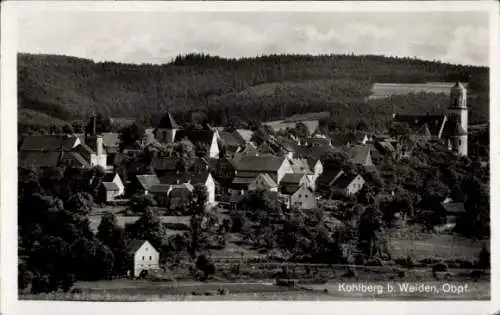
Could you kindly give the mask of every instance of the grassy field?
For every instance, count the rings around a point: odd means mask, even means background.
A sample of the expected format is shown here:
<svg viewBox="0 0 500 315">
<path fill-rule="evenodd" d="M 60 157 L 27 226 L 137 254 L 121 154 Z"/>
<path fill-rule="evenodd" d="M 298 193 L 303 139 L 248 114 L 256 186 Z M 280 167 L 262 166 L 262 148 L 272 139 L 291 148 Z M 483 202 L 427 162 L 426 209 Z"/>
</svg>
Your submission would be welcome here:
<svg viewBox="0 0 500 315">
<path fill-rule="evenodd" d="M 406 83 L 375 83 L 371 90 L 372 93 L 369 97 L 369 99 L 373 99 L 389 97 L 393 95 L 399 95 L 411 93 L 418 93 L 422 92 L 429 93 L 440 93 L 449 94 L 451 87 L 455 84 L 452 82 L 439 82 L 437 83 L 429 82 L 427 83 L 408 84 Z"/>
<path fill-rule="evenodd" d="M 488 281 L 456 281 L 452 282 L 436 281 L 414 281 L 410 282 L 398 281 L 364 281 L 340 280 L 330 281 L 324 284 L 298 284 L 292 287 L 278 286 L 271 281 L 265 282 L 205 282 L 189 281 L 170 283 L 124 280 L 114 280 L 114 281 L 80 284 L 81 293 L 57 293 L 34 295 L 28 294 L 19 296 L 24 300 L 70 300 L 105 301 L 180 301 L 203 300 L 379 300 L 420 300 L 424 299 L 441 300 L 488 300 L 490 296 L 490 286 Z M 410 292 L 408 284 L 418 285 L 423 284 L 432 289 L 427 292 Z M 375 290 L 367 291 L 351 289 L 353 284 L 371 285 Z M 392 293 L 387 289 L 390 284 L 393 289 Z M 224 294 L 219 293 L 224 289 Z"/>
</svg>

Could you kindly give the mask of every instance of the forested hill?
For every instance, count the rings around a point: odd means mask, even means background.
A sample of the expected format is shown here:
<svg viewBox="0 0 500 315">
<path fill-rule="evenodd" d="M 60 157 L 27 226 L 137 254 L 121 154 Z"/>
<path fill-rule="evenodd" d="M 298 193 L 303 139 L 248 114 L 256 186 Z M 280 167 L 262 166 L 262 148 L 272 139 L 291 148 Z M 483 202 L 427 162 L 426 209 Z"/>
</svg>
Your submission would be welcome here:
<svg viewBox="0 0 500 315">
<path fill-rule="evenodd" d="M 326 110 L 332 112 L 333 119 L 354 123 L 362 117 L 372 117 L 382 125 L 391 113 L 393 104 L 398 108 L 413 107 L 424 112 L 440 103 L 446 102 L 444 95 L 437 97 L 422 96 L 408 100 L 404 97 L 396 97 L 391 100 L 380 100 L 364 103 L 374 82 L 389 82 L 412 83 L 462 80 L 470 83 L 471 122 L 488 120 L 488 68 L 453 65 L 407 58 L 393 58 L 377 56 L 332 55 L 328 56 L 288 55 L 276 55 L 238 59 L 227 59 L 195 54 L 178 57 L 170 63 L 162 65 L 137 65 L 108 62 L 97 63 L 90 60 L 64 56 L 19 54 L 18 65 L 20 124 L 28 125 L 37 123 L 36 112 L 43 113 L 44 122 L 50 116 L 56 118 L 54 123 L 84 118 L 91 111 L 114 117 L 140 117 L 146 114 L 154 116 L 166 110 L 173 111 L 178 118 L 192 109 L 208 111 L 209 120 L 216 124 L 224 124 L 237 118 L 245 119 L 252 118 L 263 121 L 302 112 Z"/>
</svg>

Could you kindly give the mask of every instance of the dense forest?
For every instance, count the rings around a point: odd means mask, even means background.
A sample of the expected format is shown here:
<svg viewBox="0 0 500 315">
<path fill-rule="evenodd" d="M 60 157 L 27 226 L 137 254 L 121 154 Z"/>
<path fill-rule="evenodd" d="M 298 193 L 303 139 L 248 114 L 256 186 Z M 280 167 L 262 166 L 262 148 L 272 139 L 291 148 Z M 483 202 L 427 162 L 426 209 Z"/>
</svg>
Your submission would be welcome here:
<svg viewBox="0 0 500 315">
<path fill-rule="evenodd" d="M 183 121 L 191 111 L 204 111 L 212 124 L 226 125 L 252 117 L 258 121 L 277 119 L 297 113 L 317 111 L 331 111 L 334 124 L 341 123 L 346 128 L 355 128 L 362 117 L 372 117 L 368 123 L 370 128 L 385 129 L 393 110 L 427 112 L 441 109 L 447 106 L 448 99 L 446 95 L 414 94 L 403 96 L 394 96 L 389 99 L 365 101 L 374 82 L 416 83 L 460 80 L 469 82 L 470 123 L 488 122 L 489 98 L 488 82 L 489 68 L 446 64 L 409 58 L 392 58 L 380 56 L 330 55 L 315 56 L 305 55 L 274 55 L 251 58 L 229 59 L 197 54 L 179 56 L 168 64 L 158 65 L 145 64 L 137 65 L 94 61 L 66 56 L 18 54 L 19 124 L 21 131 L 28 128 L 47 127 L 47 120 L 53 125 L 83 119 L 92 111 L 110 117 L 148 118 L 154 121 L 166 110 L 173 112 L 176 118 Z"/>
</svg>

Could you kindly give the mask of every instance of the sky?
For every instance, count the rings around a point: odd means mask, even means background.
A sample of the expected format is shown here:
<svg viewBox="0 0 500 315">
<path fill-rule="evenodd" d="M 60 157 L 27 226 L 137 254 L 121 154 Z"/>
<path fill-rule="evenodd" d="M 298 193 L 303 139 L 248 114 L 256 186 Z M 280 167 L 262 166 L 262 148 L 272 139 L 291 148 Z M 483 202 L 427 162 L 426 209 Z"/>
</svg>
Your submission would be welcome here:
<svg viewBox="0 0 500 315">
<path fill-rule="evenodd" d="M 311 54 L 347 53 L 413 57 L 459 64 L 488 65 L 489 45 L 488 14 L 479 12 L 258 12 L 145 12 L 45 11 L 27 10 L 18 16 L 18 46 L 20 52 L 68 55 L 87 58 L 97 61 L 112 61 L 130 63 L 166 63 L 177 55 L 195 52 L 228 57 L 243 57 L 277 53 Z"/>
</svg>

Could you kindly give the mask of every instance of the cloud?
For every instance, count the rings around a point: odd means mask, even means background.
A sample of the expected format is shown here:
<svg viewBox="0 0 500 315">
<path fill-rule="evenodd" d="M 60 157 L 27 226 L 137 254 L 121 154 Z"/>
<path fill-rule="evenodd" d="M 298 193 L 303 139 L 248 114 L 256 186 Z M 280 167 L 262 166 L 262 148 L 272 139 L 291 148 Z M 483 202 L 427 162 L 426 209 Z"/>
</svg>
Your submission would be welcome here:
<svg viewBox="0 0 500 315">
<path fill-rule="evenodd" d="M 138 63 L 164 63 L 179 54 L 194 52 L 203 52 L 226 57 L 237 57 L 276 53 L 320 54 L 337 53 L 380 54 L 395 56 L 406 56 L 440 60 L 447 62 L 488 65 L 488 30 L 487 17 L 469 13 L 438 14 L 418 13 L 268 13 L 178 12 L 144 12 L 138 13 L 120 12 L 29 12 L 20 17 L 19 50 L 25 52 L 65 54 L 94 59 Z"/>
</svg>

